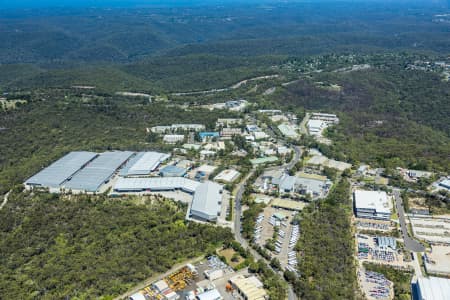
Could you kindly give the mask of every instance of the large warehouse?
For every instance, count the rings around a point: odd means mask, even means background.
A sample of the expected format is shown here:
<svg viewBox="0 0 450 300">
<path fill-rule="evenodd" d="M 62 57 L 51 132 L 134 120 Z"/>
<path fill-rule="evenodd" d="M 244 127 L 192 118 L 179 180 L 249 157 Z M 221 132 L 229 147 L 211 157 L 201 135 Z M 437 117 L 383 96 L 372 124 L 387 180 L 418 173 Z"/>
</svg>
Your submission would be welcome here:
<svg viewBox="0 0 450 300">
<path fill-rule="evenodd" d="M 364 218 L 385 220 L 389 220 L 391 215 L 391 204 L 387 195 L 385 191 L 374 191 L 354 190 L 354 207 L 356 216 L 360 218 Z"/>
<path fill-rule="evenodd" d="M 122 176 L 132 176 L 147 175 L 157 169 L 159 165 L 170 157 L 170 154 L 161 153 L 157 152 L 139 152 L 132 158 L 122 170 L 121 173 Z"/>
<path fill-rule="evenodd" d="M 98 156 L 97 153 L 81 151 L 73 152 L 66 155 L 53 163 L 49 166 L 25 181 L 25 186 L 28 188 L 38 187 L 59 188 L 65 181 L 69 179 L 77 172 Z"/>
<path fill-rule="evenodd" d="M 158 177 L 138 178 L 134 177 L 126 178 L 120 177 L 115 184 L 113 190 L 117 193 L 137 193 L 154 192 L 175 191 L 179 190 L 188 193 L 193 194 L 193 198 L 189 213 L 190 218 L 204 221 L 213 222 L 217 220 L 218 215 L 220 215 L 222 199 L 222 185 L 209 181 L 203 183 L 182 177 Z"/>
<path fill-rule="evenodd" d="M 132 156 L 133 152 L 125 151 L 114 151 L 110 152 L 106 152 L 102 153 L 95 159 L 89 163 L 69 180 L 62 185 L 67 190 L 69 189 L 79 191 L 94 192 L 98 191 L 101 186 L 109 180 L 116 171 L 118 169 Z"/>
<path fill-rule="evenodd" d="M 412 283 L 413 296 L 413 300 L 448 300 L 450 296 L 450 279 L 437 277 L 433 277 L 419 277 L 415 283 Z"/>
<path fill-rule="evenodd" d="M 119 178 L 115 184 L 113 190 L 119 193 L 133 193 L 146 192 L 169 191 L 173 191 L 180 190 L 191 194 L 195 192 L 197 188 L 201 183 L 196 181 L 181 177 L 159 177 L 137 178 L 132 178 Z"/>
<path fill-rule="evenodd" d="M 195 192 L 189 214 L 191 218 L 198 219 L 205 221 L 213 222 L 217 220 L 218 215 L 220 215 L 222 198 L 222 186 L 216 183 L 210 181 L 206 181 L 198 186 Z"/>
</svg>

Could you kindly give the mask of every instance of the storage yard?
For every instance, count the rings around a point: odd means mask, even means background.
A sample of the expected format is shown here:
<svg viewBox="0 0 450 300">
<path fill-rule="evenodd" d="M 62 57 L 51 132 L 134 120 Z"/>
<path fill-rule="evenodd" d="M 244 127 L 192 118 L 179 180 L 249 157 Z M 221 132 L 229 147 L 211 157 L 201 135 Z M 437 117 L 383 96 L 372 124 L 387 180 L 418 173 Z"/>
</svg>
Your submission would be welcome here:
<svg viewBox="0 0 450 300">
<path fill-rule="evenodd" d="M 292 225 L 291 223 L 293 216 L 292 211 L 270 207 L 266 207 L 263 212 L 257 217 L 254 232 L 254 242 L 260 246 L 264 247 L 267 244 L 273 244 L 274 248 L 271 252 L 273 256 L 278 258 L 283 269 L 285 269 L 296 272 L 297 260 L 297 253 L 293 250 L 299 238 L 300 232 L 299 225 Z"/>
<path fill-rule="evenodd" d="M 360 285 L 367 299 L 372 300 L 385 300 L 392 299 L 394 295 L 393 290 L 393 283 L 386 278 L 383 274 L 365 270 L 366 271 L 362 271 L 361 268 L 358 272 L 358 277 Z"/>
<path fill-rule="evenodd" d="M 400 251 L 397 251 L 396 240 L 390 237 L 376 236 L 370 236 L 359 234 L 356 237 L 358 252 L 357 256 L 359 260 L 363 261 L 372 262 L 394 266 L 402 267 L 406 266 L 403 255 Z"/>
<path fill-rule="evenodd" d="M 130 300 L 175 300 L 179 299 L 188 300 L 217 300 L 224 299 L 229 300 L 236 299 L 263 300 L 267 294 L 260 280 L 253 275 L 249 275 L 245 269 L 234 273 L 233 269 L 223 262 L 216 256 L 210 256 L 205 260 L 194 265 L 188 264 L 168 275 L 152 283 L 129 297 Z"/>
</svg>

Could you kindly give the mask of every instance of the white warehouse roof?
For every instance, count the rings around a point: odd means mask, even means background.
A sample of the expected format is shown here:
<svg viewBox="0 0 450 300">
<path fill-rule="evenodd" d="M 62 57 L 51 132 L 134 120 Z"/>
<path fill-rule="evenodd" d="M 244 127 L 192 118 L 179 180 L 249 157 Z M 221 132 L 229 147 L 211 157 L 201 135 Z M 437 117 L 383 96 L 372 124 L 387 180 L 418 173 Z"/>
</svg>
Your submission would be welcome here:
<svg viewBox="0 0 450 300">
<path fill-rule="evenodd" d="M 144 152 L 138 154 L 138 159 L 130 167 L 127 171 L 125 175 L 144 175 L 148 174 L 153 171 L 164 161 L 170 157 L 170 154 L 161 153 L 157 152 Z"/>
<path fill-rule="evenodd" d="M 208 181 L 198 186 L 195 192 L 190 211 L 191 216 L 210 221 L 216 220 L 221 208 L 222 194 L 222 186 L 216 183 Z"/>
<path fill-rule="evenodd" d="M 197 295 L 197 299 L 200 300 L 218 300 L 223 299 L 220 293 L 219 293 L 217 289 L 214 289 L 207 291 Z"/>
<path fill-rule="evenodd" d="M 354 194 L 355 204 L 355 209 L 372 209 L 379 213 L 390 214 L 391 210 L 389 201 L 386 192 L 382 191 L 373 191 L 355 190 Z"/>
<path fill-rule="evenodd" d="M 193 193 L 201 183 L 196 181 L 181 177 L 150 177 L 148 178 L 119 178 L 116 183 L 114 187 L 114 191 L 119 192 L 129 192 L 154 191 L 174 190 L 179 189 L 191 193 Z"/>
<path fill-rule="evenodd" d="M 419 277 L 417 283 L 419 290 L 419 299 L 424 300 L 444 300 L 449 299 L 450 291 L 450 279 L 435 277 L 429 277 L 427 278 L 423 277 Z"/>
</svg>

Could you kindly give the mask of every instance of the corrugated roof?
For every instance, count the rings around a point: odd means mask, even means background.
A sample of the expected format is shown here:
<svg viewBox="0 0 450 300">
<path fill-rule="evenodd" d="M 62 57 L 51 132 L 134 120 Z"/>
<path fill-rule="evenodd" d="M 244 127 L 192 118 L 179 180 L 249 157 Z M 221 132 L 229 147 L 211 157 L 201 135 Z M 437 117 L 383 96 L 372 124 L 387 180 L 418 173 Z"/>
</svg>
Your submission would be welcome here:
<svg viewBox="0 0 450 300">
<path fill-rule="evenodd" d="M 133 153 L 129 151 L 115 151 L 111 152 L 105 152 L 101 154 L 73 177 L 70 181 L 65 182 L 63 185 L 66 189 L 79 190 L 91 192 L 97 191 L 102 184 L 111 177 L 114 173 Z"/>
<path fill-rule="evenodd" d="M 429 277 L 427 278 L 423 277 L 419 277 L 418 282 L 420 290 L 421 295 L 423 300 L 445 300 L 449 299 L 450 291 L 450 279 L 435 277 Z"/>
<path fill-rule="evenodd" d="M 161 169 L 160 172 L 162 176 L 171 177 L 180 177 L 186 174 L 186 169 L 177 166 L 171 165 L 170 165 Z"/>
<path fill-rule="evenodd" d="M 156 152 L 145 152 L 143 153 L 139 153 L 139 158 L 133 161 L 134 163 L 127 170 L 126 175 L 143 175 L 148 174 L 153 171 L 158 167 L 160 163 L 164 161 L 171 156 L 168 154 Z"/>
<path fill-rule="evenodd" d="M 34 185 L 38 185 L 46 187 L 58 187 L 66 180 L 79 170 L 88 162 L 93 159 L 98 155 L 97 153 L 82 151 L 78 151 L 74 152 L 71 152 L 58 160 L 49 166 L 33 176 L 26 181 L 25 184 Z"/>
<path fill-rule="evenodd" d="M 153 190 L 157 191 L 168 190 L 180 189 L 188 192 L 193 193 L 196 189 L 201 183 L 196 181 L 181 177 L 150 177 L 148 178 L 119 178 L 115 184 L 114 190 L 118 192 L 130 192 L 134 191 L 136 192 L 148 190 Z"/>
<path fill-rule="evenodd" d="M 260 281 L 254 276 L 253 276 L 246 278 L 242 275 L 233 276 L 230 280 L 242 293 L 246 295 L 247 299 L 250 300 L 264 299 L 267 295 L 266 291 L 262 288 L 262 285 Z"/>
<path fill-rule="evenodd" d="M 221 207 L 220 203 L 222 199 L 222 186 L 210 181 L 200 184 L 197 188 L 192 202 L 191 211 L 191 215 L 195 215 L 195 216 L 210 220 L 216 219 Z"/>
</svg>

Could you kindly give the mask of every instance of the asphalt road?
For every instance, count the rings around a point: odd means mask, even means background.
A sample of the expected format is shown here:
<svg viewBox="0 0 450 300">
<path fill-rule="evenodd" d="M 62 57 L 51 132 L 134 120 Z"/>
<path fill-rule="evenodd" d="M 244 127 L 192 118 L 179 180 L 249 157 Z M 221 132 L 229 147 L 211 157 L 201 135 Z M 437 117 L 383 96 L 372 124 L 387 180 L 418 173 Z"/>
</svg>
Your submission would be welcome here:
<svg viewBox="0 0 450 300">
<path fill-rule="evenodd" d="M 417 241 L 409 236 L 409 235 L 405 218 L 405 214 L 403 205 L 402 200 L 400 194 L 400 190 L 394 188 L 393 193 L 395 198 L 397 213 L 398 211 L 399 220 L 401 227 L 402 235 L 404 240 L 405 248 L 408 250 L 415 252 L 423 252 L 425 251 L 425 247 Z"/>
<path fill-rule="evenodd" d="M 234 221 L 234 234 L 235 238 L 245 249 L 249 249 L 251 253 L 257 260 L 261 259 L 265 261 L 270 268 L 270 262 L 265 259 L 260 255 L 254 249 L 249 246 L 246 240 L 242 237 L 241 232 L 241 224 L 242 204 L 241 202 L 243 194 L 245 190 L 245 186 L 248 180 L 253 174 L 256 169 L 252 169 L 242 182 L 239 184 L 237 192 L 235 196 L 235 205 L 234 212 L 235 210 Z M 301 151 L 298 146 L 294 146 L 294 156 L 292 160 L 287 164 L 280 166 L 266 168 L 266 170 L 285 168 L 286 169 L 291 169 L 300 159 L 301 155 Z M 295 294 L 291 285 L 289 283 L 288 288 L 288 300 L 296 300 L 297 298 Z M 282 276 L 282 272 L 278 272 L 281 276 Z M 272 269 L 275 272 L 277 272 L 276 270 Z"/>
</svg>

